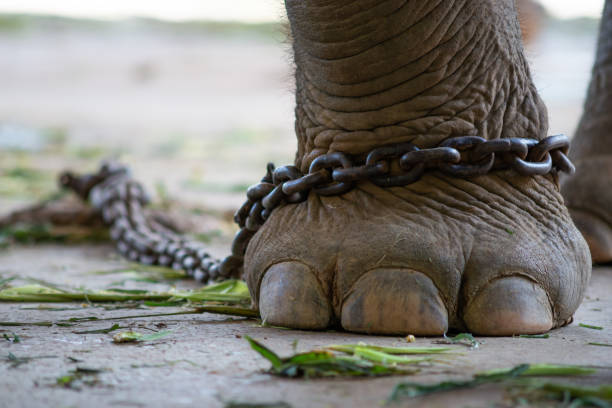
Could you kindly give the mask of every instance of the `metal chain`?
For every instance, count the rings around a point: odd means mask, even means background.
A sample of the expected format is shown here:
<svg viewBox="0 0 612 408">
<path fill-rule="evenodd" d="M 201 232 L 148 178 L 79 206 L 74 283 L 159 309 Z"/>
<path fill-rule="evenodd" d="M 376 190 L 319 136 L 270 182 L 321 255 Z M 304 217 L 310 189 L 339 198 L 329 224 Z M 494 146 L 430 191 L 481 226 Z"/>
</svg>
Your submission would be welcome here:
<svg viewBox="0 0 612 408">
<path fill-rule="evenodd" d="M 92 175 L 76 176 L 66 171 L 60 178 L 60 184 L 75 191 L 82 199 L 89 200 L 91 204 L 101 215 L 104 221 L 110 228 L 110 237 L 116 244 L 118 251 L 129 260 L 149 265 L 165 266 L 184 271 L 198 281 L 205 282 L 212 280 L 240 277 L 236 274 L 220 273 L 220 261 L 211 257 L 202 243 L 186 239 L 165 226 L 145 215 L 143 210 L 149 201 L 142 185 L 131 178 L 127 169 L 115 163 L 105 163 L 98 173 Z"/>
<path fill-rule="evenodd" d="M 73 189 L 100 211 L 105 222 L 110 225 L 112 238 L 123 255 L 134 261 L 183 269 L 191 276 L 200 281 L 241 276 L 247 247 L 251 239 L 268 218 L 274 209 L 282 205 L 305 201 L 311 191 L 322 196 L 341 195 L 353 189 L 358 182 L 369 181 L 381 187 L 404 186 L 418 181 L 426 171 L 440 171 L 451 176 L 464 178 L 483 175 L 496 170 L 512 169 L 524 176 L 543 175 L 560 171 L 571 174 L 576 170 L 568 158 L 569 139 L 562 135 L 554 135 L 541 140 L 517 138 L 488 140 L 475 136 L 460 136 L 447 139 L 434 148 L 421 149 L 410 143 L 404 143 L 374 148 L 364 160 L 338 152 L 321 155 L 311 162 L 307 175 L 294 166 L 275 167 L 268 163 L 267 172 L 261 182 L 247 189 L 247 200 L 236 213 L 234 218 L 240 229 L 234 239 L 230 255 L 222 261 L 212 259 L 201 243 L 188 241 L 170 230 L 146 218 L 141 209 L 148 201 L 141 185 L 130 178 L 125 167 L 106 165 L 95 175 L 76 177 L 68 173 L 62 176 L 62 184 Z"/>
</svg>

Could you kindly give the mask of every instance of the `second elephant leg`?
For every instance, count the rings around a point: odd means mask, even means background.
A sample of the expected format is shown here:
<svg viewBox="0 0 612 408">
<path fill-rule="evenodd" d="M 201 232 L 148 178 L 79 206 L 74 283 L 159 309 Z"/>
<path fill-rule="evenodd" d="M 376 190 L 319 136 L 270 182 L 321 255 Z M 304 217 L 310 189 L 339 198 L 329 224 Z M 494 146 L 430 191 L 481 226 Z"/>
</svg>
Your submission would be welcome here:
<svg viewBox="0 0 612 408">
<path fill-rule="evenodd" d="M 562 190 L 567 205 L 576 224 L 589 244 L 594 263 L 605 263 L 612 262 L 612 0 L 606 0 L 602 17 L 596 57 L 583 114 L 574 139 L 571 155 L 578 169 L 575 175 L 564 180 Z"/>
</svg>

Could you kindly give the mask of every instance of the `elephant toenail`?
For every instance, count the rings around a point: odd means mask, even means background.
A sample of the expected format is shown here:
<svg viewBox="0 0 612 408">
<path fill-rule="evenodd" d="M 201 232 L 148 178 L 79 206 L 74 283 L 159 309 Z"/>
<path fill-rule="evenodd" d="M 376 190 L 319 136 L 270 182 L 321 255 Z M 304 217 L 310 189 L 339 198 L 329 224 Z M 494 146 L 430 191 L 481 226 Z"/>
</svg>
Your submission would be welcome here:
<svg viewBox="0 0 612 408">
<path fill-rule="evenodd" d="M 261 316 L 264 322 L 270 325 L 303 329 L 324 329 L 330 325 L 332 315 L 330 303 L 316 278 L 308 266 L 298 262 L 284 262 L 273 265 L 269 268 L 263 277 L 259 293 L 259 308 Z"/>
<path fill-rule="evenodd" d="M 501 336 L 510 335 L 543 333 L 553 328 L 553 314 L 548 296 L 544 289 L 537 283 L 524 277 L 516 276 L 498 278 L 481 290 L 472 301 L 468 301 L 464 314 L 464 321 L 469 330 L 476 334 Z"/>
<path fill-rule="evenodd" d="M 407 269 L 378 269 L 368 272 L 358 280 L 344 302 L 342 308 L 341 324 L 346 330 L 358 332 L 387 334 L 440 335 L 447 331 L 448 325 L 448 312 L 440 297 L 437 289 L 429 277 L 421 273 Z"/>
</svg>

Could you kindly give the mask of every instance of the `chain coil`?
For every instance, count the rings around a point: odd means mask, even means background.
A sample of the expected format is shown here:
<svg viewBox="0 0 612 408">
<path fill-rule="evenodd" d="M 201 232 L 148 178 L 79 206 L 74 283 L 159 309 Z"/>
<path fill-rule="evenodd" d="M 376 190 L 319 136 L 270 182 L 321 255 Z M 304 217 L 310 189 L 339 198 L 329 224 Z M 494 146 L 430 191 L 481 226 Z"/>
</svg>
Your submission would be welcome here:
<svg viewBox="0 0 612 408">
<path fill-rule="evenodd" d="M 421 149 L 409 142 L 374 148 L 363 161 L 339 152 L 323 154 L 311 162 L 307 175 L 294 166 L 275 167 L 270 163 L 267 167 L 267 172 L 260 182 L 247 190 L 247 199 L 236 213 L 234 219 L 240 228 L 233 242 L 230 255 L 222 261 L 211 258 L 201 243 L 189 241 L 143 215 L 143 207 L 149 202 L 141 185 L 132 179 L 124 167 L 106 164 L 97 174 L 79 177 L 66 173 L 61 177 L 61 184 L 74 190 L 83 198 L 89 200 L 110 227 L 111 238 L 116 242 L 119 252 L 133 261 L 182 269 L 199 281 L 236 278 L 242 275 L 245 252 L 250 240 L 278 206 L 306 201 L 310 192 L 324 196 L 341 195 L 351 190 L 359 182 L 368 181 L 385 188 L 408 185 L 417 181 L 428 171 L 438 171 L 451 176 L 463 178 L 483 175 L 493 171 L 511 169 L 524 176 L 542 175 L 559 172 L 574 173 L 575 168 L 567 156 L 570 141 L 564 135 L 554 135 L 540 141 L 524 138 L 513 138 L 489 140 L 476 136 L 463 136 L 448 138 L 436 147 Z"/>
<path fill-rule="evenodd" d="M 144 214 L 144 207 L 150 202 L 142 185 L 130 177 L 127 168 L 111 162 L 103 165 L 98 173 L 79 177 L 67 172 L 60 177 L 60 184 L 75 191 L 81 198 L 89 200 L 91 204 L 101 215 L 104 222 L 110 229 L 110 235 L 121 255 L 132 261 L 148 265 L 157 265 L 185 271 L 188 275 L 201 282 L 219 279 L 225 279 L 240 276 L 220 273 L 220 261 L 211 257 L 202 243 L 189 240 Z"/>
</svg>

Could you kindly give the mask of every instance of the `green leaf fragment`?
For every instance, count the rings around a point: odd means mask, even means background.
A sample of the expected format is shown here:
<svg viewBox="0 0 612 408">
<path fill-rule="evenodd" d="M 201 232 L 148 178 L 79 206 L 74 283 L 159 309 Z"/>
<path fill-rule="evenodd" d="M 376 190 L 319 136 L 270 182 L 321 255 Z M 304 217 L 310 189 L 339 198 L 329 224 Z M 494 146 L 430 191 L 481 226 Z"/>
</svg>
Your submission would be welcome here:
<svg viewBox="0 0 612 408">
<path fill-rule="evenodd" d="M 608 401 L 612 401 L 612 385 L 603 385 L 596 387 L 584 387 L 566 384 L 545 383 L 540 386 L 542 390 L 560 393 L 569 393 L 573 397 L 583 398 L 590 397 L 599 398 Z"/>
<path fill-rule="evenodd" d="M 73 382 L 76 378 L 72 375 L 65 375 L 57 378 L 56 381 L 57 384 L 62 386 L 66 386 Z"/>
<path fill-rule="evenodd" d="M 253 339 L 249 336 L 244 336 L 250 345 L 253 350 L 254 350 L 271 363 L 274 368 L 280 368 L 283 363 L 280 357 L 275 353 L 259 342 Z"/>
<path fill-rule="evenodd" d="M 165 331 L 161 331 L 153 334 L 145 335 L 139 340 L 144 342 L 157 340 L 171 334 L 171 331 L 167 330 Z"/>
<path fill-rule="evenodd" d="M 24 279 L 32 284 L 36 284 L 41 286 L 44 287 L 50 288 L 63 293 L 69 293 L 70 289 L 57 284 L 55 284 L 41 279 L 28 277 Z"/>
<path fill-rule="evenodd" d="M 431 357 L 407 357 L 394 355 L 390 354 L 380 351 L 370 349 L 366 347 L 355 347 L 354 352 L 355 356 L 364 358 L 371 361 L 384 364 L 413 364 L 431 360 Z"/>
<path fill-rule="evenodd" d="M 102 372 L 105 370 L 101 369 L 88 367 L 84 367 L 80 366 L 75 369 L 75 372 L 79 373 L 90 374 L 97 374 Z"/>
<path fill-rule="evenodd" d="M 31 243 L 50 242 L 70 243 L 83 242 L 99 242 L 108 240 L 108 232 L 101 228 L 83 228 L 76 226 L 57 226 L 48 224 L 26 223 L 17 224 L 0 228 L 0 247 L 5 247 L 14 242 L 27 244 Z M 2 189 L 0 185 L 0 194 Z"/>
<path fill-rule="evenodd" d="M 119 343 L 136 342 L 140 340 L 143 335 L 143 334 L 135 332 L 129 331 L 128 332 L 124 332 L 118 333 L 113 336 L 113 342 L 115 343 Z"/>
<path fill-rule="evenodd" d="M 371 345 L 363 343 L 357 344 L 332 345 L 324 347 L 327 349 L 353 354 L 356 347 L 364 348 L 390 354 L 434 354 L 445 353 L 454 349 L 450 347 L 391 347 Z"/>
<path fill-rule="evenodd" d="M 39 305 L 35 307 L 21 307 L 20 310 L 30 310 L 49 311 L 65 311 L 82 310 L 88 306 L 74 307 L 51 307 L 43 305 Z"/>
<path fill-rule="evenodd" d="M 578 366 L 543 364 L 532 364 L 519 375 L 524 376 L 565 376 L 588 375 L 596 372 L 597 370 L 589 367 Z M 476 374 L 475 377 L 498 375 L 503 375 L 508 373 L 513 369 L 496 369 Z"/>
<path fill-rule="evenodd" d="M 286 377 L 304 377 L 308 378 L 323 377 L 352 376 L 382 376 L 398 374 L 406 375 L 415 373 L 415 370 L 400 369 L 394 365 L 385 365 L 354 357 L 344 356 L 335 356 L 327 357 L 320 355 L 310 360 L 304 361 L 298 364 L 289 362 L 284 364 L 280 369 L 272 370 L 272 373 Z"/>
<path fill-rule="evenodd" d="M 470 388 L 489 383 L 495 383 L 512 380 L 517 382 L 519 377 L 538 376 L 568 376 L 592 374 L 597 371 L 591 368 L 579 366 L 567 366 L 547 364 L 524 364 L 506 369 L 497 369 L 476 374 L 471 380 L 459 381 L 446 381 L 435 384 L 401 383 L 395 387 L 388 401 L 394 401 L 402 397 L 412 398 L 438 392 Z M 571 396 L 582 397 L 612 398 L 612 386 L 599 387 L 595 389 L 569 386 L 561 386 L 550 383 L 541 383 L 547 385 L 537 386 L 543 389 L 569 390 Z M 517 384 L 541 384 L 539 383 L 532 383 L 533 379 L 520 379 L 525 382 Z"/>
<path fill-rule="evenodd" d="M 4 278 L 0 279 L 0 289 L 2 289 L 7 286 L 8 286 L 8 282 L 9 283 L 17 278 L 13 276 L 13 277 Z"/>
<path fill-rule="evenodd" d="M 34 356 L 18 357 L 14 354 L 10 352 L 9 352 L 6 359 L 9 363 L 11 368 L 14 368 L 27 363 L 34 360 L 39 359 L 57 358 L 59 356 L 50 355 Z"/>
<path fill-rule="evenodd" d="M 373 376 L 399 374 L 414 374 L 414 370 L 399 369 L 394 365 L 389 365 L 373 362 L 359 357 L 351 356 L 337 356 L 328 350 L 315 350 L 294 355 L 286 358 L 282 358 L 262 344 L 247 336 L 245 336 L 252 348 L 272 364 L 270 371 L 273 374 L 285 377 L 308 377 L 359 376 Z"/>
<path fill-rule="evenodd" d="M 95 368 L 81 367 L 77 367 L 76 369 L 72 370 L 67 374 L 56 378 L 56 384 L 62 387 L 74 389 L 80 389 L 80 385 L 85 385 L 92 386 L 98 383 L 97 375 L 105 370 Z"/>
<path fill-rule="evenodd" d="M 524 338 L 541 339 L 546 339 L 550 337 L 549 334 L 531 334 L 533 335 L 527 334 L 522 334 L 524 335 L 519 335 L 520 338 Z"/>
<path fill-rule="evenodd" d="M 599 326 L 592 325 L 580 323 L 579 324 L 580 327 L 592 329 L 597 330 L 603 330 L 603 327 Z"/>
<path fill-rule="evenodd" d="M 21 341 L 20 337 L 15 333 L 11 331 L 11 335 L 13 336 L 12 340 L 11 338 L 8 334 L 4 333 L 3 334 L 4 339 L 5 339 L 10 342 L 15 343 L 20 343 Z"/>
<path fill-rule="evenodd" d="M 577 403 L 568 406 L 592 406 L 609 407 L 612 405 L 608 401 L 612 401 L 612 385 L 608 384 L 597 386 L 582 386 L 571 384 L 556 383 L 543 381 L 539 379 L 529 379 L 512 384 L 512 388 L 519 388 L 529 394 L 535 394 L 542 391 L 546 397 L 566 402 L 574 401 Z"/>
<path fill-rule="evenodd" d="M 158 266 L 149 266 L 137 264 L 131 264 L 129 268 L 122 268 L 104 271 L 99 271 L 89 272 L 88 274 L 102 275 L 119 274 L 133 274 L 136 278 L 151 279 L 157 282 L 163 280 L 174 280 L 185 279 L 187 276 L 184 271 L 177 270 L 170 268 Z"/>
<path fill-rule="evenodd" d="M 443 340 L 437 340 L 436 343 L 441 344 L 460 344 L 465 345 L 471 348 L 479 348 L 480 342 L 475 339 L 472 334 L 468 333 L 460 333 L 455 336 L 451 337 L 447 337 L 445 333 Z"/>
<path fill-rule="evenodd" d="M 508 370 L 503 370 L 503 372 L 486 374 L 481 375 L 470 380 L 460 381 L 444 381 L 436 384 L 402 383 L 396 385 L 389 398 L 389 401 L 395 401 L 401 397 L 412 398 L 435 393 L 461 389 L 472 388 L 487 383 L 494 383 L 514 378 L 520 375 L 528 369 L 529 365 L 523 364 Z"/>
<path fill-rule="evenodd" d="M 208 306 L 200 306 L 194 309 L 191 313 L 213 313 L 226 315 L 243 317 L 250 318 L 259 318 L 259 312 L 255 310 L 249 308 L 245 308 L 232 306 L 214 305 Z"/>
<path fill-rule="evenodd" d="M 118 324 L 115 324 L 110 327 L 106 329 L 91 330 L 83 331 L 76 331 L 73 333 L 78 334 L 105 334 L 120 329 L 124 328 L 126 327 L 122 327 Z"/>
<path fill-rule="evenodd" d="M 244 281 L 232 279 L 233 280 L 227 280 L 219 283 L 206 286 L 198 290 L 186 292 L 177 292 L 173 294 L 173 299 L 181 299 L 200 302 L 205 301 L 216 301 L 242 303 L 250 302 L 251 298 L 247 285 Z"/>
<path fill-rule="evenodd" d="M 12 322 L 0 321 L 0 326 L 11 326 L 15 327 L 22 326 L 44 326 L 49 327 L 53 326 L 53 322 L 49 321 L 26 322 Z"/>
<path fill-rule="evenodd" d="M 221 302 L 237 304 L 248 304 L 251 300 L 248 288 L 245 282 L 237 280 L 228 280 L 217 284 L 210 285 L 194 291 L 179 291 L 159 292 L 136 289 L 126 289 L 116 288 L 105 290 L 68 290 L 46 282 L 38 281 L 34 284 L 8 288 L 0 290 L 0 301 L 21 302 L 70 302 L 74 301 L 97 302 L 155 301 L 162 301 Z"/>
<path fill-rule="evenodd" d="M 70 291 L 62 290 L 38 284 L 32 284 L 18 287 L 7 288 L 0 291 L 0 301 L 21 302 L 70 302 L 74 301 L 89 302 L 117 302 L 133 300 L 167 300 L 174 295 L 171 293 L 167 293 L 149 292 L 136 294 L 130 293 L 124 293 L 110 290 L 90 291 Z"/>
<path fill-rule="evenodd" d="M 252 309 L 230 306 L 214 305 L 208 306 L 201 306 L 193 309 L 168 313 L 162 313 L 142 314 L 121 316 L 104 318 L 100 318 L 93 316 L 78 318 L 77 317 L 55 322 L 49 321 L 27 322 L 4 322 L 0 321 L 0 326 L 45 326 L 50 327 L 54 325 L 64 327 L 68 327 L 73 326 L 77 323 L 88 321 L 106 321 L 130 319 L 136 319 L 150 317 L 159 317 L 194 314 L 211 313 L 250 318 L 254 318 L 259 317 L 259 313 Z"/>
<path fill-rule="evenodd" d="M 181 300 L 177 301 L 145 301 L 142 303 L 146 306 L 151 307 L 178 307 L 183 306 L 185 302 Z"/>
<path fill-rule="evenodd" d="M 76 322 L 91 321 L 95 321 L 100 319 L 96 316 L 86 316 L 84 317 L 77 317 L 69 318 L 68 321 L 71 322 Z"/>
<path fill-rule="evenodd" d="M 109 288 L 106 290 L 113 292 L 128 294 L 132 294 L 136 295 L 143 294 L 149 294 L 150 292 L 146 290 L 138 289 L 131 289 L 113 288 Z"/>
<path fill-rule="evenodd" d="M 588 345 L 599 346 L 608 347 L 612 347 L 612 344 L 603 343 L 595 342 L 589 342 Z"/>
</svg>

